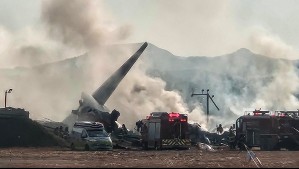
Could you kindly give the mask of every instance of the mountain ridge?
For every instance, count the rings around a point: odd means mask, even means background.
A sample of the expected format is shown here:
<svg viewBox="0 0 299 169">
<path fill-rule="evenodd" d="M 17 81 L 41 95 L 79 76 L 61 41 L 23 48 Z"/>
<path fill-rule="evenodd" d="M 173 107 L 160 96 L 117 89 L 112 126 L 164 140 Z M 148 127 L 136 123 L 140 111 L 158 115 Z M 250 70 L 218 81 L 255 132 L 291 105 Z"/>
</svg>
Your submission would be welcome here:
<svg viewBox="0 0 299 169">
<path fill-rule="evenodd" d="M 239 115 L 243 115 L 242 108 L 248 107 L 256 101 L 264 88 L 276 82 L 277 74 L 285 73 L 283 67 L 294 66 L 296 72 L 298 77 L 298 59 L 294 61 L 274 58 L 256 54 L 245 48 L 241 48 L 234 52 L 228 54 L 213 57 L 201 56 L 177 56 L 166 50 L 160 48 L 152 43 L 148 43 L 148 47 L 139 59 L 146 65 L 146 74 L 151 77 L 159 78 L 166 83 L 165 90 L 178 92 L 187 105 L 190 112 L 200 105 L 206 112 L 206 102 L 190 97 L 192 92 L 199 92 L 203 89 L 210 89 L 211 94 L 215 95 L 214 100 L 221 111 L 216 110 L 213 106 L 209 107 L 211 116 L 215 116 L 219 123 L 221 119 L 226 118 L 226 123 L 232 123 Z M 88 53 L 74 57 L 29 68 L 0 69 L 0 73 L 5 79 L 9 86 L 28 96 L 32 95 L 32 89 L 36 90 L 40 93 L 46 92 L 50 93 L 56 97 L 44 101 L 39 97 L 46 98 L 48 95 L 38 94 L 34 94 L 34 99 L 46 109 L 52 110 L 58 106 L 57 112 L 61 111 L 60 106 L 63 106 L 58 99 L 66 99 L 68 103 L 62 103 L 69 105 L 70 109 L 77 105 L 80 89 L 90 87 L 87 83 L 90 77 L 84 70 L 89 66 L 87 59 Z M 118 44 L 121 46 L 132 49 L 137 47 L 142 43 L 134 43 L 130 44 Z M 21 84 L 27 84 L 31 80 L 35 81 L 24 89 Z M 21 97 L 16 100 L 24 101 L 23 105 L 29 104 L 30 101 L 25 101 Z M 291 91 L 294 96 L 299 96 L 297 91 Z M 109 50 L 114 50 L 114 46 Z"/>
</svg>

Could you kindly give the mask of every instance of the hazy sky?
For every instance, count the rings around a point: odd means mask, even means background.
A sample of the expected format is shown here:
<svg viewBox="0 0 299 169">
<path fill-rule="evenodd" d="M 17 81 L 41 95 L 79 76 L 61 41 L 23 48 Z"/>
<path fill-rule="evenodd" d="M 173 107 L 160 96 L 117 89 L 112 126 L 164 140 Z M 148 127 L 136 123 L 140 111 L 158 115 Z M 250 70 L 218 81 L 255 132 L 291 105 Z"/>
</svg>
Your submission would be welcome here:
<svg viewBox="0 0 299 169">
<path fill-rule="evenodd" d="M 190 0 L 186 1 L 180 0 L 99 0 L 109 16 L 113 18 L 108 24 L 127 27 L 130 31 L 129 36 L 122 42 L 140 42 L 147 41 L 157 46 L 165 49 L 177 55 L 188 56 L 192 55 L 199 56 L 205 55 L 210 56 L 220 55 L 230 53 L 240 48 L 247 48 L 257 53 L 293 59 L 299 59 L 298 51 L 299 45 L 299 41 L 297 37 L 299 33 L 299 1 L 293 0 L 229 0 Z M 0 26 L 12 31 L 16 31 L 39 24 L 41 0 L 0 0 Z"/>
<path fill-rule="evenodd" d="M 180 56 L 217 56 L 234 52 L 240 48 L 247 48 L 253 52 L 275 58 L 299 59 L 299 41 L 297 37 L 299 33 L 299 0 L 293 0 L 140 0 L 12 0 L 0 0 L 0 68 L 11 68 L 17 66 L 31 66 L 77 56 L 86 52 L 95 59 L 89 70 L 85 70 L 90 76 L 87 86 L 78 86 L 78 92 L 67 94 L 60 92 L 63 86 L 69 89 L 74 89 L 68 86 L 68 78 L 63 78 L 67 74 L 61 73 L 60 69 L 49 70 L 50 74 L 54 72 L 59 82 L 46 79 L 31 76 L 36 82 L 35 93 L 31 92 L 32 84 L 25 81 L 22 85 L 18 82 L 3 83 L 3 91 L 14 84 L 15 99 L 11 98 L 11 105 L 22 104 L 18 107 L 26 107 L 35 117 L 42 116 L 57 120 L 63 120 L 77 104 L 80 92 L 86 89 L 91 90 L 98 87 L 100 80 L 104 80 L 104 75 L 110 74 L 109 70 L 115 70 L 116 62 L 123 63 L 120 58 L 129 56 L 129 51 L 123 51 L 119 58 L 105 55 L 106 44 L 117 43 L 133 43 L 146 41 Z M 116 106 L 122 112 L 135 112 L 135 118 L 141 117 L 140 112 L 150 112 L 154 109 L 164 107 L 172 111 L 187 112 L 182 98 L 176 91 L 165 91 L 165 82 L 146 76 L 144 69 L 136 69 L 131 76 L 125 78 L 123 87 L 120 87 L 107 103 L 110 108 Z M 245 107 L 249 105 L 266 108 L 282 100 L 288 104 L 298 105 L 298 101 L 294 94 L 298 89 L 298 76 L 291 65 L 282 65 L 275 70 L 280 73 L 275 75 L 275 79 L 267 86 L 260 86 L 256 88 L 257 98 L 251 103 L 246 103 Z M 146 95 L 132 94 L 131 89 L 135 88 L 137 84 L 147 89 Z M 279 98 L 273 96 L 278 90 L 281 94 Z M 235 107 L 235 102 L 231 102 L 226 107 Z M 196 117 L 199 113 L 204 114 L 199 105 Z M 55 83 L 45 86 L 47 80 Z M 4 77 L 0 76 L 1 81 L 8 82 Z M 230 92 L 222 97 L 232 97 Z M 233 83 L 227 83 L 228 90 Z M 244 105 L 235 108 L 236 112 Z M 120 118 L 124 118 L 131 117 L 125 115 Z M 66 79 L 64 83 L 59 79 Z M 257 75 L 260 70 L 255 70 Z"/>
</svg>

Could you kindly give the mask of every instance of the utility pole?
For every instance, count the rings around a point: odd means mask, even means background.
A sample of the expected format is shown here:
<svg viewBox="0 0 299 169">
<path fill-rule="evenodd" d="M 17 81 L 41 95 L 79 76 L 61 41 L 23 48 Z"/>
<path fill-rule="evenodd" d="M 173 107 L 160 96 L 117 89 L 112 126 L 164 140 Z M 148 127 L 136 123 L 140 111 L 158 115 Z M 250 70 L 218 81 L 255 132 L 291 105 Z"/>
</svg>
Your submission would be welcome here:
<svg viewBox="0 0 299 169">
<path fill-rule="evenodd" d="M 6 90 L 5 93 L 5 107 L 6 109 L 7 97 L 7 93 L 11 93 L 12 91 L 12 89 L 8 89 L 10 90 Z"/>
<path fill-rule="evenodd" d="M 191 96 L 192 97 L 195 95 L 205 95 L 206 96 L 207 104 L 207 124 L 209 120 L 208 115 L 209 117 L 209 101 L 210 99 L 218 110 L 219 111 L 220 110 L 213 100 L 212 97 L 213 99 L 214 95 L 211 96 L 209 93 L 209 89 L 207 89 L 207 93 L 204 93 L 204 89 L 202 89 L 202 93 L 200 94 L 192 93 Z"/>
</svg>

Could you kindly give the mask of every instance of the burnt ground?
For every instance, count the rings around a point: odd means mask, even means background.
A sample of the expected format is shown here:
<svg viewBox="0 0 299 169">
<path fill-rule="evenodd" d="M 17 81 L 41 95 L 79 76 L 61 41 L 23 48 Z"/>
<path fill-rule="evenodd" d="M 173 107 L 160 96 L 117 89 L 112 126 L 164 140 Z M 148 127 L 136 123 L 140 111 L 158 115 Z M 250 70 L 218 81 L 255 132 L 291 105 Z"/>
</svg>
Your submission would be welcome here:
<svg viewBox="0 0 299 169">
<path fill-rule="evenodd" d="M 134 167 L 139 167 L 143 168 L 156 167 L 181 168 L 186 167 L 190 168 L 225 167 L 230 167 L 237 168 L 241 167 L 246 168 L 256 167 L 252 161 L 248 162 L 246 159 L 247 153 L 244 151 L 234 151 L 219 149 L 214 152 L 200 149 L 193 147 L 189 150 L 133 150 L 115 149 L 112 151 L 92 151 L 88 152 L 84 151 L 71 151 L 65 148 L 57 148 L 4 148 L 0 149 L 0 168 L 9 167 L 36 168 L 38 167 L 45 168 L 49 167 L 54 168 L 68 167 L 66 168 L 89 167 L 111 167 L 115 168 Z M 255 153 L 265 168 L 271 167 L 276 168 L 282 168 L 291 167 L 295 168 L 299 167 L 299 151 L 262 151 L 256 150 Z"/>
</svg>

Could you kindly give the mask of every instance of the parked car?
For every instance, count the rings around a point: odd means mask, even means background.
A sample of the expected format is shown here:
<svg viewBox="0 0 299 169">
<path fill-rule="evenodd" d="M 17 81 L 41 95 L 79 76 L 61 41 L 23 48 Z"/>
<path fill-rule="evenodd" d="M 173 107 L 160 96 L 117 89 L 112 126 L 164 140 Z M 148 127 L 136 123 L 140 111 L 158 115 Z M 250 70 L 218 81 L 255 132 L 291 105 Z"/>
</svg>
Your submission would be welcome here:
<svg viewBox="0 0 299 169">
<path fill-rule="evenodd" d="M 98 122 L 84 121 L 79 121 L 74 124 L 70 135 L 71 149 L 74 150 L 87 150 L 85 151 L 92 150 L 112 150 L 113 146 L 112 141 L 109 134 L 105 131 L 104 126 L 103 124 Z"/>
</svg>

